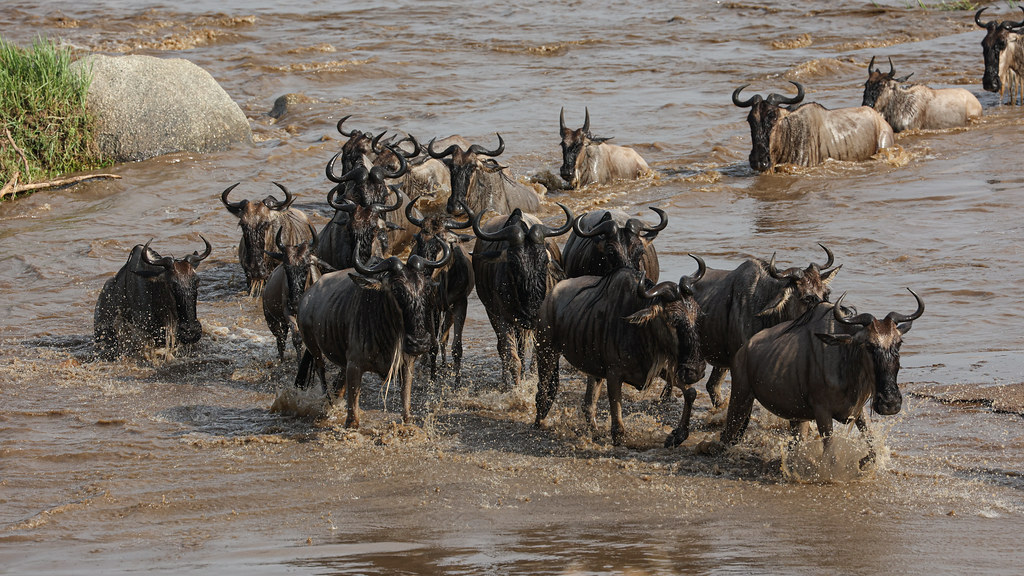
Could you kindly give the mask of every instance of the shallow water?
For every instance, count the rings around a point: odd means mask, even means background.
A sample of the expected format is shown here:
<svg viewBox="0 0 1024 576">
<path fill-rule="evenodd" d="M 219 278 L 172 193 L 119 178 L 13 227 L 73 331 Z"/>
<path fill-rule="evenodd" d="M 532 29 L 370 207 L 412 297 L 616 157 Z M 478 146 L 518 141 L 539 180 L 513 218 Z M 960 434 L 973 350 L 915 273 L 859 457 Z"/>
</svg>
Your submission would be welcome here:
<svg viewBox="0 0 1024 576">
<path fill-rule="evenodd" d="M 168 572 L 279 573 L 653 574 L 718 572 L 861 573 L 905 569 L 933 573 L 1016 573 L 1024 507 L 1024 407 L 1009 386 L 1024 381 L 1019 286 L 1023 261 L 1019 160 L 1022 111 L 981 90 L 980 33 L 969 12 L 911 9 L 902 2 L 837 2 L 826 11 L 761 2 L 591 3 L 368 3 L 343 11 L 332 3 L 143 3 L 106 0 L 71 9 L 64 3 L 13 1 L 0 14 L 0 35 L 22 45 L 41 33 L 86 51 L 184 57 L 209 70 L 251 119 L 257 144 L 212 154 L 177 154 L 110 169 L 122 177 L 36 194 L 0 205 L 0 493 L 0 571 L 62 573 Z M 494 337 L 478 299 L 471 300 L 464 389 L 419 381 L 413 397 L 416 426 L 400 426 L 398 395 L 367 376 L 362 430 L 345 430 L 341 405 L 320 423 L 270 412 L 279 389 L 294 378 L 294 352 L 280 365 L 258 303 L 243 297 L 236 220 L 220 205 L 219 192 L 238 181 L 240 194 L 261 197 L 282 181 L 319 226 L 326 221 L 324 164 L 341 144 L 334 124 L 347 113 L 353 128 L 410 132 L 421 141 L 456 133 L 487 146 L 506 139 L 502 161 L 523 179 L 558 172 L 558 110 L 564 106 L 568 125 L 579 126 L 588 107 L 594 133 L 637 148 L 659 174 L 652 180 L 548 196 L 541 215 L 555 222 L 558 200 L 578 211 L 616 206 L 651 219 L 650 204 L 667 210 L 671 222 L 657 240 L 663 278 L 692 273 L 691 252 L 722 268 L 774 252 L 785 267 L 823 259 L 818 241 L 830 246 L 843 266 L 832 291 L 874 315 L 914 309 L 909 286 L 924 297 L 928 309 L 904 340 L 900 381 L 908 395 L 900 415 L 873 419 L 884 446 L 871 473 L 826 481 L 799 464 L 814 463 L 814 450 L 784 458 L 784 425 L 758 412 L 741 444 L 720 456 L 705 454 L 701 444 L 720 433 L 722 413 L 713 413 L 701 386 L 691 438 L 676 451 L 660 447 L 682 403 L 658 404 L 656 391 L 629 392 L 626 447 L 584 433 L 578 411 L 584 380 L 568 373 L 547 430 L 532 428 L 535 376 L 516 391 L 499 393 Z M 896 154 L 876 160 L 757 175 L 746 165 L 751 140 L 744 113 L 729 102 L 732 89 L 750 83 L 745 93 L 789 92 L 788 79 L 805 84 L 809 98 L 831 107 L 857 105 L 872 55 L 934 87 L 963 86 L 981 99 L 986 116 L 966 129 L 900 135 Z M 206 334 L 196 350 L 169 362 L 92 362 L 92 311 L 102 282 L 120 267 L 132 246 L 152 238 L 160 253 L 183 254 L 201 247 L 200 232 L 215 248 L 201 267 L 199 314 Z M 278 96 L 297 92 L 307 97 L 277 122 L 266 115 Z M 843 459 L 859 455 L 858 433 L 842 429 Z M 952 384 L 972 400 L 953 402 Z"/>
</svg>

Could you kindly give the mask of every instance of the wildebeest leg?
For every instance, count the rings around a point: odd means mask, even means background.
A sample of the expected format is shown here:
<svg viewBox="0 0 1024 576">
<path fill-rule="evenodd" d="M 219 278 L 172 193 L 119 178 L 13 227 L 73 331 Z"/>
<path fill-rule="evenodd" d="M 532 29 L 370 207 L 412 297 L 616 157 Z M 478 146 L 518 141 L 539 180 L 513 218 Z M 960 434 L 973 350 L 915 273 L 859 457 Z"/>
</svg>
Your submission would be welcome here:
<svg viewBox="0 0 1024 576">
<path fill-rule="evenodd" d="M 868 453 L 859 462 L 859 466 L 862 470 L 867 465 L 875 461 L 876 453 L 874 448 L 873 437 L 867 421 L 862 412 L 855 418 L 855 423 L 865 440 L 868 446 Z"/>
<path fill-rule="evenodd" d="M 787 445 L 787 450 L 792 451 L 795 449 L 801 439 L 807 435 L 809 431 L 809 422 L 804 420 L 790 420 L 789 424 L 790 430 L 790 439 Z"/>
<path fill-rule="evenodd" d="M 712 370 L 707 382 L 706 387 L 713 406 L 718 407 L 722 404 L 723 400 L 722 395 L 722 387 L 725 377 L 728 372 L 728 368 L 720 367 L 715 366 Z"/>
<path fill-rule="evenodd" d="M 349 363 L 346 368 L 345 381 L 347 406 L 346 427 L 355 429 L 359 427 L 359 398 L 361 389 L 362 371 L 359 367 L 352 363 Z"/>
<path fill-rule="evenodd" d="M 745 375 L 734 371 L 725 427 L 721 433 L 720 440 L 723 444 L 732 445 L 738 443 L 748 425 L 755 397 L 753 391 L 747 383 Z"/>
<path fill-rule="evenodd" d="M 547 343 L 538 341 L 535 353 L 536 360 L 538 367 L 538 380 L 537 391 L 535 400 L 536 410 L 535 426 L 540 427 L 548 414 L 557 394 L 559 383 L 559 367 L 560 355 Z"/>
<path fill-rule="evenodd" d="M 297 323 L 294 316 L 289 316 L 289 325 L 292 332 L 292 341 L 297 357 L 301 355 L 302 351 L 302 339 L 301 334 L 298 329 Z M 283 351 L 284 345 L 283 343 L 279 346 L 279 350 L 281 358 L 283 361 L 284 349 Z"/>
<path fill-rule="evenodd" d="M 455 304 L 449 317 L 453 318 L 452 327 L 452 342 L 451 346 L 452 354 L 452 363 L 454 374 L 454 381 L 456 386 L 461 386 L 461 373 L 463 353 L 463 330 L 467 315 L 468 301 L 463 301 Z"/>
<path fill-rule="evenodd" d="M 596 413 L 597 405 L 600 393 L 605 381 L 588 375 L 587 386 L 582 405 L 583 414 L 588 426 L 592 432 L 596 432 L 598 429 L 596 418 Z"/>
<path fill-rule="evenodd" d="M 310 351 L 306 350 L 302 355 L 299 362 L 294 387 L 301 389 L 306 389 L 310 386 L 311 374 L 310 370 L 311 370 L 314 360 L 312 353 Z"/>
<path fill-rule="evenodd" d="M 411 420 L 411 398 L 413 379 L 413 372 L 415 361 L 415 357 L 403 360 L 402 369 L 402 387 L 403 423 L 408 424 Z"/>
<path fill-rule="evenodd" d="M 515 329 L 502 321 L 500 330 L 496 328 L 498 335 L 497 347 L 502 364 L 502 379 L 505 390 L 510 390 L 517 386 L 520 380 L 522 364 L 520 358 L 516 352 L 517 346 Z"/>
<path fill-rule="evenodd" d="M 837 463 L 837 458 L 834 452 L 834 447 L 832 441 L 832 419 L 830 414 L 819 412 L 815 414 L 815 419 L 818 429 L 819 434 L 823 441 L 823 457 L 831 467 Z"/>
<path fill-rule="evenodd" d="M 279 356 L 279 360 L 283 361 L 287 341 L 288 325 L 285 321 L 267 318 L 268 327 L 275 338 Z"/>
<path fill-rule="evenodd" d="M 675 448 L 682 444 L 688 437 L 693 404 L 697 394 L 696 390 L 692 386 L 688 386 L 683 389 L 684 402 L 684 406 L 679 425 L 667 437 L 664 444 L 666 448 Z"/>
<path fill-rule="evenodd" d="M 610 376 L 607 379 L 607 393 L 609 401 L 611 422 L 612 445 L 619 446 L 623 443 L 625 434 L 622 416 L 621 403 L 622 381 L 618 376 Z"/>
</svg>

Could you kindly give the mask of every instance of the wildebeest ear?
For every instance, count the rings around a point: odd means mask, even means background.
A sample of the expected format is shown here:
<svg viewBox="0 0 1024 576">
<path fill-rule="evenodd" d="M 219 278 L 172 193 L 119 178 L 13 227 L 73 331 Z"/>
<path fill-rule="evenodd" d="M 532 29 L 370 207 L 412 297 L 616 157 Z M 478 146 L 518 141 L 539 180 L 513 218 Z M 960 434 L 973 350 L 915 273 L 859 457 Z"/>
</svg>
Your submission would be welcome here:
<svg viewBox="0 0 1024 576">
<path fill-rule="evenodd" d="M 491 158 L 481 161 L 481 166 L 484 171 L 492 173 L 499 172 L 507 167 L 500 164 L 495 160 Z"/>
<path fill-rule="evenodd" d="M 596 138 L 592 137 L 591 139 L 590 137 L 591 142 L 595 144 L 600 144 L 608 141 L 612 139 L 614 137 L 606 137 Z"/>
<path fill-rule="evenodd" d="M 364 289 L 373 290 L 383 290 L 383 285 L 379 280 L 358 275 L 359 274 L 349 273 L 349 276 L 356 285 Z"/>
<path fill-rule="evenodd" d="M 908 322 L 897 325 L 897 328 L 901 334 L 905 334 L 905 333 L 909 332 L 912 327 L 912 322 Z"/>
<path fill-rule="evenodd" d="M 385 227 L 389 230 L 404 230 L 406 229 L 402 226 L 396 223 L 388 221 L 389 222 L 385 222 Z"/>
<path fill-rule="evenodd" d="M 898 83 L 903 83 L 907 81 L 914 74 L 912 73 L 909 74 L 903 77 L 897 78 L 893 80 Z"/>
<path fill-rule="evenodd" d="M 759 312 L 757 314 L 758 317 L 766 316 L 781 310 L 791 297 L 793 289 L 789 286 L 781 292 Z"/>
<path fill-rule="evenodd" d="M 657 318 L 663 312 L 663 308 L 659 303 L 640 310 L 624 318 L 630 323 L 638 325 L 643 325 Z"/>
<path fill-rule="evenodd" d="M 814 335 L 827 345 L 838 345 L 849 344 L 853 342 L 853 336 L 845 334 L 833 334 L 816 333 Z"/>
</svg>

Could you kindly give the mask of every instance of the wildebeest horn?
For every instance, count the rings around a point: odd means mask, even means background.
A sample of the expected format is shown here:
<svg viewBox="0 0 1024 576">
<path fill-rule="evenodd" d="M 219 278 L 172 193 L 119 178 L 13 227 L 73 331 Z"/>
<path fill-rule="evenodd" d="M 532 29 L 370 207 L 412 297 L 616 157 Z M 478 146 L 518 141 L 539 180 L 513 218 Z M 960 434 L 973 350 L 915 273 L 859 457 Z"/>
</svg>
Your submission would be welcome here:
<svg viewBox="0 0 1024 576">
<path fill-rule="evenodd" d="M 580 226 L 580 222 L 585 214 L 583 214 L 573 220 L 573 229 L 577 236 L 587 238 L 591 238 L 602 235 L 615 234 L 619 228 L 617 223 L 610 217 L 604 219 L 597 225 L 592 228 L 588 231 L 584 231 Z M 605 214 L 610 216 L 608 213 Z"/>
<path fill-rule="evenodd" d="M 493 242 L 499 242 L 506 241 L 513 244 L 522 244 L 525 240 L 525 232 L 521 226 L 515 225 L 507 225 L 492 233 L 484 231 L 480 227 L 480 222 L 484 214 L 490 210 L 486 208 L 474 216 L 472 226 L 475 234 L 480 239 Z M 517 207 L 509 217 L 511 218 L 517 214 L 521 217 L 522 212 Z"/>
<path fill-rule="evenodd" d="M 805 95 L 804 87 L 798 82 L 794 81 L 790 81 L 790 83 L 797 87 L 798 92 L 795 96 L 789 97 L 773 93 L 767 98 L 767 102 L 772 105 L 794 105 L 800 103 L 803 99 Z"/>
<path fill-rule="evenodd" d="M 542 229 L 544 237 L 550 237 L 559 236 L 566 233 L 570 229 L 573 227 L 574 221 L 574 214 L 568 207 L 561 203 L 556 203 L 563 211 L 566 216 L 566 223 L 562 226 L 556 229 L 552 229 L 544 225 Z"/>
<path fill-rule="evenodd" d="M 875 72 L 874 68 L 875 56 L 872 56 L 872 57 L 869 63 L 868 70 L 869 74 L 871 74 Z"/>
<path fill-rule="evenodd" d="M 653 238 L 659 232 L 666 228 L 668 223 L 668 217 L 664 211 L 656 207 L 650 207 L 650 209 L 656 212 L 660 219 L 659 224 L 652 227 L 644 226 L 642 230 L 648 238 Z"/>
<path fill-rule="evenodd" d="M 374 169 L 379 169 L 384 178 L 397 178 L 405 174 L 408 168 L 408 163 L 405 156 L 401 151 L 396 149 L 393 145 L 387 144 L 384 146 L 395 155 L 399 162 L 399 167 L 394 171 L 389 171 L 385 166 L 375 166 Z"/>
<path fill-rule="evenodd" d="M 277 182 L 272 183 L 279 188 L 285 195 L 285 199 L 283 201 L 279 201 L 272 196 L 268 196 L 264 201 L 264 204 L 269 208 L 276 211 L 281 211 L 286 209 L 291 205 L 294 200 L 293 196 L 285 186 Z"/>
<path fill-rule="evenodd" d="M 706 272 L 706 264 L 702 258 L 693 254 L 687 254 L 697 262 L 698 266 L 697 272 L 692 276 L 684 276 L 680 278 L 679 285 L 680 291 L 691 296 L 694 294 L 693 286 L 703 278 Z"/>
<path fill-rule="evenodd" d="M 775 266 L 775 253 L 773 253 L 770 259 L 768 267 L 769 274 L 774 278 L 778 280 L 795 280 L 800 279 L 803 275 L 803 270 L 796 267 L 792 267 L 781 272 L 778 271 Z"/>
<path fill-rule="evenodd" d="M 987 28 L 987 23 L 982 23 L 980 19 L 981 14 L 989 7 L 985 6 L 987 7 L 983 7 L 976 12 L 974 19 L 977 25 L 982 28 Z"/>
<path fill-rule="evenodd" d="M 436 138 L 432 138 L 428 144 L 427 151 L 430 156 L 435 159 L 442 159 L 453 154 L 454 151 L 458 148 L 458 144 L 452 144 L 442 152 L 438 153 L 433 150 L 433 146 Z"/>
<path fill-rule="evenodd" d="M 337 176 L 334 171 L 334 166 L 338 159 L 342 157 L 344 150 L 339 150 L 331 159 L 327 164 L 325 170 L 326 177 L 331 181 L 337 183 L 343 182 L 344 175 L 342 176 Z"/>
<path fill-rule="evenodd" d="M 185 259 L 193 268 L 197 267 L 200 262 L 208 257 L 212 252 L 212 246 L 204 236 L 200 234 L 200 237 L 203 241 L 205 246 L 204 251 L 201 255 L 196 251 L 191 255 L 186 256 Z"/>
<path fill-rule="evenodd" d="M 842 324 L 850 325 L 867 326 L 876 319 L 870 313 L 863 313 L 848 319 L 842 311 L 842 302 L 845 297 L 846 293 L 845 291 L 837 300 L 833 307 L 833 315 L 836 321 Z"/>
<path fill-rule="evenodd" d="M 917 302 L 917 309 L 912 315 L 906 315 L 895 312 L 890 312 L 885 318 L 890 319 L 897 323 L 910 322 L 919 318 L 923 314 L 925 307 L 922 299 L 912 289 L 908 288 L 907 289 L 915 298 Z"/>
<path fill-rule="evenodd" d="M 447 242 L 441 242 L 442 254 L 441 259 L 434 261 L 430 260 L 416 254 L 411 254 L 407 262 L 408 266 L 418 271 L 424 269 L 435 269 L 444 266 L 450 261 L 452 254 L 452 250 Z"/>
<path fill-rule="evenodd" d="M 640 292 L 643 297 L 653 299 L 660 299 L 666 301 L 674 301 L 680 299 L 679 284 L 669 281 L 664 281 L 647 290 L 643 289 L 641 284 Z"/>
<path fill-rule="evenodd" d="M 396 202 L 390 206 L 379 203 L 371 203 L 367 208 L 378 211 L 381 213 L 387 213 L 396 210 L 401 207 L 402 201 L 402 195 L 401 191 L 393 188 L 389 189 L 396 194 Z"/>
<path fill-rule="evenodd" d="M 471 145 L 467 151 L 468 152 L 486 156 L 495 157 L 500 155 L 504 150 L 504 142 L 499 133 L 496 133 L 499 142 L 498 146 L 499 147 L 492 151 L 485 150 L 481 145 L 475 144 Z"/>
<path fill-rule="evenodd" d="M 349 132 L 345 132 L 342 128 L 344 122 L 352 116 L 350 115 L 346 115 L 339 120 L 337 124 L 337 129 L 340 134 L 347 137 L 351 137 L 359 133 L 359 131 L 355 130 Z"/>
<path fill-rule="evenodd" d="M 230 186 L 222 192 L 221 197 L 222 202 L 231 213 L 236 213 L 244 208 L 247 201 L 245 200 L 233 203 L 228 200 L 229 193 L 241 183 L 239 182 Z"/>
<path fill-rule="evenodd" d="M 820 271 L 824 271 L 830 268 L 834 263 L 834 256 L 830 249 L 821 243 L 817 244 L 825 251 L 827 255 L 827 259 L 826 263 L 822 265 L 814 264 Z"/>
<path fill-rule="evenodd" d="M 162 267 L 169 270 L 173 265 L 173 258 L 169 257 L 162 257 L 156 252 L 149 247 L 153 239 L 151 239 L 144 245 L 141 256 L 142 260 L 147 264 L 158 267 Z"/>
<path fill-rule="evenodd" d="M 1024 19 L 1020 22 L 1016 23 L 1008 21 L 1002 23 L 1001 26 L 1005 29 L 1009 30 L 1013 28 L 1016 28 L 1024 26 Z M 1021 10 L 1024 11 L 1024 6 L 1021 6 Z"/>
<path fill-rule="evenodd" d="M 413 224 L 418 227 L 422 229 L 424 226 L 424 219 L 418 219 L 413 216 L 413 211 L 415 203 L 421 198 L 426 195 L 419 195 L 408 203 L 405 208 L 405 213 L 408 220 Z"/>
<path fill-rule="evenodd" d="M 564 115 L 564 106 L 563 106 L 560 111 L 560 116 L 559 120 L 560 124 L 560 134 L 564 134 L 567 130 L 567 128 L 565 124 Z"/>
<path fill-rule="evenodd" d="M 889 78 L 893 78 L 895 75 L 894 66 L 891 57 L 888 58 L 888 59 L 890 66 L 890 70 L 887 74 L 888 79 Z"/>
<path fill-rule="evenodd" d="M 355 211 L 358 206 L 355 202 L 347 198 L 343 198 L 343 202 L 337 203 L 335 199 L 341 187 L 336 187 L 329 192 L 327 199 L 328 204 L 335 209 L 341 211 L 351 214 Z"/>
<path fill-rule="evenodd" d="M 361 243 L 357 238 L 353 254 L 354 258 L 354 267 L 360 274 L 367 275 L 371 275 L 388 271 L 400 271 L 404 266 L 399 258 L 393 256 L 379 262 L 373 266 L 367 267 L 361 260 L 360 254 L 361 252 Z"/>
<path fill-rule="evenodd" d="M 398 141 L 394 146 L 406 159 L 413 159 L 421 153 L 421 148 L 418 142 L 411 134 L 407 134 L 404 138 Z M 412 144 L 413 150 L 411 153 L 406 153 L 400 146 L 404 141 L 408 141 Z"/>
<path fill-rule="evenodd" d="M 583 133 L 589 136 L 590 123 L 589 112 L 588 107 L 585 107 L 585 120 L 583 125 L 581 129 Z"/>
<path fill-rule="evenodd" d="M 279 227 L 275 236 L 275 244 L 280 251 L 282 252 L 286 251 L 282 241 L 282 237 L 284 226 Z"/>
<path fill-rule="evenodd" d="M 741 91 L 745 88 L 749 86 L 749 84 L 746 84 L 734 90 L 732 94 L 732 101 L 734 105 L 742 108 L 751 107 L 760 96 L 759 95 L 755 95 L 744 101 L 740 101 L 738 97 Z"/>
<path fill-rule="evenodd" d="M 317 232 L 312 224 L 308 224 L 308 227 L 311 234 L 311 238 L 308 243 L 310 251 L 315 251 L 318 239 Z"/>
</svg>

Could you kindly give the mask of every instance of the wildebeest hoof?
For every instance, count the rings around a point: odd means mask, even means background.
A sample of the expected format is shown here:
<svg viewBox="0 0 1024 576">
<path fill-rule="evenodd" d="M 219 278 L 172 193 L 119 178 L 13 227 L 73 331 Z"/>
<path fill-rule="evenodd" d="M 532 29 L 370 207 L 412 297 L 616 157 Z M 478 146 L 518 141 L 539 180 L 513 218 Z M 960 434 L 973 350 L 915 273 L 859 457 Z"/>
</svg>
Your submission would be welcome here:
<svg viewBox="0 0 1024 576">
<path fill-rule="evenodd" d="M 875 463 L 875 454 L 872 450 L 864 457 L 859 461 L 859 469 L 862 470 Z"/>
<path fill-rule="evenodd" d="M 687 439 L 689 434 L 688 430 L 681 430 L 677 428 L 672 431 L 667 437 L 664 444 L 664 448 L 675 448 L 679 446 Z"/>
</svg>

